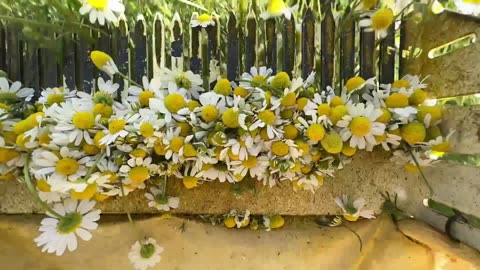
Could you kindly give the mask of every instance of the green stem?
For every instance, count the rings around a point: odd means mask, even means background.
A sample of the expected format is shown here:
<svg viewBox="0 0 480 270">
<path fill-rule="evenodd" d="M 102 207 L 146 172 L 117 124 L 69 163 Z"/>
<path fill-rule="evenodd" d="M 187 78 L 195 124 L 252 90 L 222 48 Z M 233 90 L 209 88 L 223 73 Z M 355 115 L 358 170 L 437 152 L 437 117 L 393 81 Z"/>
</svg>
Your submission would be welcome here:
<svg viewBox="0 0 480 270">
<path fill-rule="evenodd" d="M 123 182 L 121 178 L 119 180 L 120 186 L 120 190 L 123 198 L 124 197 L 125 197 L 124 187 L 123 186 Z M 129 221 L 132 225 L 133 224 L 133 220 L 131 216 L 130 212 L 127 211 L 126 213 Z"/>
<path fill-rule="evenodd" d="M 95 161 L 93 165 L 94 166 L 91 166 L 87 172 L 86 177 L 85 175 L 84 179 L 87 180 L 97 167 L 98 163 L 101 161 L 105 154 L 105 152 L 102 152 L 102 153 Z"/>
<path fill-rule="evenodd" d="M 120 72 L 115 73 L 124 79 L 128 81 L 132 84 L 141 88 L 143 88 L 143 86 L 142 86 L 129 78 L 124 74 Z"/>
<path fill-rule="evenodd" d="M 25 162 L 23 170 L 25 182 L 27 186 L 28 189 L 34 198 L 46 211 L 51 213 L 56 217 L 60 219 L 64 217 L 63 216 L 57 212 L 52 209 L 47 203 L 40 199 L 38 195 L 38 193 L 35 189 L 31 180 L 29 169 L 29 166 L 30 158 L 28 155 L 25 160 Z"/>
<path fill-rule="evenodd" d="M 266 89 L 270 90 L 276 94 L 282 95 L 284 93 L 279 89 L 275 88 L 267 84 L 261 83 L 255 83 L 256 87 L 262 88 L 266 88 Z M 239 80 L 239 82 L 247 82 L 252 83 L 252 81 L 248 80 Z"/>
<path fill-rule="evenodd" d="M 407 147 L 407 149 L 413 160 L 414 160 L 415 164 L 419 170 L 420 173 L 424 181 L 428 188 L 430 193 L 429 196 L 433 195 L 433 190 L 431 186 L 425 176 L 421 167 L 416 158 L 411 150 L 411 147 Z"/>
</svg>

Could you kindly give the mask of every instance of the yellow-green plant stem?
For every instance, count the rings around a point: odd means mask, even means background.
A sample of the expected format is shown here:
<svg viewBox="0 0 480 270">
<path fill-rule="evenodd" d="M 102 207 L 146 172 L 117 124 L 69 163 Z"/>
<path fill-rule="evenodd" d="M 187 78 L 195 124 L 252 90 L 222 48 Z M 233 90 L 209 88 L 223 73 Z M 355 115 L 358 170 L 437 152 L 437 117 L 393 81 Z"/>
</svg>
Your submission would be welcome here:
<svg viewBox="0 0 480 270">
<path fill-rule="evenodd" d="M 128 81 L 132 84 L 141 88 L 143 88 L 143 86 L 142 86 L 126 76 L 126 75 L 120 72 L 115 73 L 120 76 L 122 78 Z"/>
<path fill-rule="evenodd" d="M 419 170 L 419 172 L 421 175 L 424 181 L 428 188 L 430 193 L 429 196 L 433 195 L 433 190 L 431 186 L 425 176 L 421 167 L 416 158 L 413 154 L 410 147 L 407 147 L 407 149 L 413 160 L 414 160 L 415 164 Z"/>
<path fill-rule="evenodd" d="M 123 198 L 124 196 L 125 198 L 125 195 L 123 183 L 121 177 L 119 180 L 120 186 L 120 190 Z M 133 220 L 131 216 L 130 212 L 127 211 L 126 213 L 128 218 L 129 222 L 133 224 Z"/>
</svg>

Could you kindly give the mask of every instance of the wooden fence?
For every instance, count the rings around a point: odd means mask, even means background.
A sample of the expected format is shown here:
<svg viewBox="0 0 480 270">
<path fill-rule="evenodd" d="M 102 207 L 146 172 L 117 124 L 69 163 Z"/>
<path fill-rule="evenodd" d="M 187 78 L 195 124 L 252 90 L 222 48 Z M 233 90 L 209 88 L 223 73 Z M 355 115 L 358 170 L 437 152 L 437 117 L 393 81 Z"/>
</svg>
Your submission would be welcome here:
<svg viewBox="0 0 480 270">
<path fill-rule="evenodd" d="M 186 69 L 191 69 L 194 73 L 208 75 L 210 59 L 217 59 L 221 63 L 226 63 L 228 80 L 238 79 L 242 72 L 249 70 L 250 66 L 264 65 L 276 71 L 285 71 L 290 74 L 297 69 L 304 79 L 314 68 L 321 71 L 321 85 L 323 89 L 334 82 L 343 82 L 358 72 L 363 78 L 369 78 L 379 74 L 379 81 L 385 83 L 392 82 L 395 76 L 395 64 L 398 50 L 395 50 L 395 30 L 393 24 L 386 38 L 377 46 L 374 33 L 357 28 L 357 22 L 350 20 L 343 22 L 342 31 L 336 41 L 335 32 L 337 28 L 331 9 L 326 7 L 321 13 L 322 21 L 314 19 L 320 17 L 317 10 L 306 9 L 301 20 L 301 36 L 296 34 L 296 24 L 301 18 L 257 20 L 258 15 L 250 13 L 245 23 L 241 25 L 235 14 L 231 12 L 223 26 L 217 19 L 215 26 L 209 26 L 203 32 L 201 28 L 191 28 L 188 20 L 181 21 L 179 16 L 175 16 L 172 27 L 168 32 L 159 13 L 147 20 L 140 15 L 135 25 L 129 29 L 125 21 L 121 20 L 116 28 L 104 28 L 106 35 L 99 34 L 94 45 L 90 43 L 84 38 L 63 39 L 63 53 L 60 57 L 49 49 L 36 49 L 35 44 L 25 41 L 19 28 L 14 25 L 0 25 L 0 69 L 6 71 L 12 80 L 21 80 L 27 85 L 36 89 L 61 85 L 64 76 L 68 87 L 88 92 L 93 88 L 95 76 L 103 76 L 94 67 L 89 57 L 90 50 L 100 50 L 112 55 L 122 73 L 126 74 L 139 83 L 144 75 L 152 76 L 157 68 L 177 66 Z M 342 68 L 335 67 L 335 58 Z M 378 49 L 378 62 L 374 59 Z M 320 48 L 320 58 L 316 48 Z M 259 55 L 260 47 L 264 48 Z M 124 84 L 119 78 L 118 83 Z M 360 46 L 356 46 L 358 39 Z"/>
</svg>

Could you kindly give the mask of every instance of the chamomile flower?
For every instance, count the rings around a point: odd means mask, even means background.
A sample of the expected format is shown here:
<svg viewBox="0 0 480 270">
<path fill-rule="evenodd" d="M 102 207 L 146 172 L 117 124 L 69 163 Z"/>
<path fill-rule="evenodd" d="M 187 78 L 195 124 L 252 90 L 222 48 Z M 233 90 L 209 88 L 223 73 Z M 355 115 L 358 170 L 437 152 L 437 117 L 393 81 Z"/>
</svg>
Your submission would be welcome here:
<svg viewBox="0 0 480 270">
<path fill-rule="evenodd" d="M 197 14 L 199 13 L 194 13 L 191 19 L 190 25 L 192 26 L 190 27 L 197 27 L 199 26 L 204 28 L 210 26 L 215 26 L 215 17 L 214 15 L 210 15 L 206 13 L 204 13 L 200 15 Z"/>
<path fill-rule="evenodd" d="M 259 68 L 255 67 L 251 67 L 250 69 L 250 73 L 246 72 L 242 74 L 239 86 L 250 90 L 257 88 L 261 90 L 259 87 L 267 83 L 270 77 L 270 76 L 273 72 L 273 70 L 264 66 L 263 66 Z"/>
<path fill-rule="evenodd" d="M 161 71 L 161 79 L 162 85 L 168 86 L 172 81 L 178 88 L 182 88 L 187 90 L 187 97 L 192 98 L 198 99 L 201 92 L 205 91 L 202 87 L 203 81 L 199 74 L 195 74 L 191 71 L 171 70 L 167 68 L 163 68 Z"/>
<path fill-rule="evenodd" d="M 282 136 L 283 132 L 279 127 L 283 122 L 279 114 L 279 110 L 271 110 L 267 109 L 261 111 L 256 114 L 256 119 L 253 123 L 249 128 L 250 131 L 254 131 L 258 128 L 266 128 L 268 137 L 269 139 L 277 138 Z"/>
<path fill-rule="evenodd" d="M 203 121 L 206 125 L 200 123 L 200 126 L 204 128 L 208 128 L 209 124 L 214 124 L 223 113 L 226 109 L 226 100 L 224 99 L 218 94 L 214 92 L 207 92 L 202 94 L 201 94 L 199 98 L 200 106 L 194 109 L 193 113 L 197 114 Z"/>
<path fill-rule="evenodd" d="M 146 270 L 151 267 L 153 267 L 160 262 L 161 258 L 160 254 L 163 252 L 164 248 L 158 245 L 155 239 L 150 238 L 140 241 L 136 241 L 132 247 L 130 253 L 129 251 L 128 257 L 133 266 L 135 270 Z"/>
<path fill-rule="evenodd" d="M 128 88 L 128 92 L 129 96 L 127 97 L 127 101 L 137 103 L 144 107 L 149 107 L 150 99 L 153 98 L 160 98 L 161 94 L 160 89 L 162 85 L 160 78 L 154 78 L 149 82 L 147 77 L 145 75 L 142 79 L 143 85 L 143 89 L 134 85 L 133 85 Z"/>
<path fill-rule="evenodd" d="M 125 7 L 121 0 L 84 0 L 82 6 L 79 11 L 81 15 L 89 14 L 89 20 L 93 25 L 97 20 L 100 25 L 104 25 L 105 21 L 113 23 L 117 23 L 118 17 L 125 12 Z"/>
<path fill-rule="evenodd" d="M 117 73 L 119 72 L 118 68 L 112 58 L 107 54 L 103 52 L 99 51 L 92 51 L 90 56 L 95 66 L 106 73 L 111 77 Z"/>
<path fill-rule="evenodd" d="M 180 128 L 175 129 L 171 128 L 167 132 L 163 138 L 163 144 L 166 148 L 165 159 L 173 159 L 173 162 L 177 163 L 181 160 L 183 160 L 184 156 L 185 145 L 193 139 L 193 134 L 186 137 L 180 136 Z"/>
<path fill-rule="evenodd" d="M 268 167 L 269 163 L 269 158 L 266 156 L 248 156 L 245 160 L 232 161 L 230 162 L 234 175 L 240 175 L 243 179 L 247 174 L 253 178 L 261 177 L 266 171 Z"/>
<path fill-rule="evenodd" d="M 267 10 L 260 15 L 264 20 L 274 17 L 285 16 L 286 19 L 289 20 L 291 19 L 293 13 L 297 10 L 298 6 L 296 5 L 292 7 L 288 7 L 284 0 L 270 0 L 267 7 Z"/>
<path fill-rule="evenodd" d="M 353 77 L 347 80 L 344 87 L 344 92 L 345 90 L 347 94 L 351 94 L 358 90 L 362 89 L 365 87 L 369 88 L 367 89 L 373 88 L 376 86 L 375 79 L 375 77 L 366 80 L 361 77 L 357 76 L 358 77 Z"/>
<path fill-rule="evenodd" d="M 342 195 L 342 197 L 336 197 L 335 201 L 338 206 L 342 209 L 344 213 L 343 216 L 346 220 L 351 221 L 357 221 L 360 217 L 368 219 L 372 219 L 375 218 L 374 212 L 372 210 L 368 210 L 364 209 L 366 204 L 363 198 L 356 199 L 355 201 L 350 201 L 347 195 Z"/>
<path fill-rule="evenodd" d="M 37 180 L 36 186 L 39 198 L 43 201 L 47 203 L 52 203 L 59 202 L 63 199 L 69 196 L 68 195 L 68 194 L 60 192 L 52 191 L 50 186 L 47 181 L 43 180 L 45 179 L 39 179 L 41 180 Z"/>
<path fill-rule="evenodd" d="M 410 154 L 402 150 L 397 150 L 393 152 L 393 157 L 390 159 L 397 164 L 401 165 L 409 172 L 415 173 L 419 173 L 421 168 L 430 167 L 439 161 L 429 158 L 431 157 L 424 155 L 426 154 L 421 152 L 412 150 Z M 417 162 L 420 167 L 417 166 Z"/>
<path fill-rule="evenodd" d="M 168 196 L 163 195 L 161 190 L 155 187 L 151 187 L 150 189 L 150 193 L 145 193 L 145 197 L 149 200 L 148 205 L 150 207 L 155 208 L 159 210 L 165 211 L 169 211 L 172 209 L 178 208 L 180 202 L 178 197 L 174 197 Z"/>
<path fill-rule="evenodd" d="M 102 131 L 104 135 L 99 141 L 101 145 L 109 145 L 113 143 L 118 138 L 125 138 L 129 134 L 129 130 L 135 121 L 136 122 L 140 116 L 137 114 L 131 115 L 123 115 L 125 116 L 118 115 L 110 120 L 108 124 L 108 129 Z"/>
<path fill-rule="evenodd" d="M 263 148 L 263 142 L 259 136 L 254 136 L 249 133 L 245 133 L 238 139 L 229 139 L 225 147 L 231 147 L 231 150 L 234 155 L 238 155 L 240 160 L 244 160 L 249 156 L 247 155 L 257 156 Z"/>
<path fill-rule="evenodd" d="M 467 14 L 476 15 L 480 14 L 480 2 L 477 0 L 455 0 L 455 5 L 460 12 L 464 14 Z"/>
<path fill-rule="evenodd" d="M 85 241 L 89 241 L 92 237 L 91 231 L 96 229 L 98 225 L 96 222 L 100 219 L 100 210 L 91 211 L 95 205 L 94 201 L 83 200 L 79 202 L 70 198 L 62 202 L 54 205 L 53 210 L 62 216 L 60 217 L 55 216 L 49 212 L 46 213 L 49 217 L 42 219 L 40 229 L 41 235 L 34 240 L 39 247 L 42 246 L 42 252 L 54 253 L 58 256 L 61 256 L 67 248 L 71 252 L 77 249 L 77 236 Z"/>
<path fill-rule="evenodd" d="M 127 164 L 122 165 L 119 170 L 127 179 L 126 185 L 127 184 L 139 185 L 142 184 L 147 180 L 158 170 L 158 166 L 152 163 L 152 158 L 150 157 L 143 158 L 139 157 L 138 158 L 132 157 L 127 162 Z"/>
<path fill-rule="evenodd" d="M 270 158 L 287 159 L 291 158 L 295 159 L 301 156 L 301 150 L 298 149 L 297 146 L 293 140 L 288 139 L 286 140 L 272 140 L 264 143 L 267 150 L 269 148 L 268 155 Z"/>
<path fill-rule="evenodd" d="M 183 88 L 178 88 L 178 86 L 171 81 L 168 85 L 168 91 L 162 97 L 158 98 L 151 98 L 149 106 L 151 110 L 162 113 L 167 124 L 171 122 L 174 118 L 177 121 L 185 121 L 186 119 L 184 115 L 189 112 L 187 105 L 187 90 Z"/>
<path fill-rule="evenodd" d="M 41 92 L 41 96 L 40 96 L 38 101 L 40 104 L 44 104 L 48 106 L 50 106 L 54 104 L 60 104 L 66 100 L 70 98 L 75 96 L 76 92 L 75 89 L 71 91 L 68 87 L 64 86 L 63 87 L 59 87 L 47 88 Z"/>
<path fill-rule="evenodd" d="M 204 166 L 201 171 L 196 175 L 200 178 L 206 179 L 204 180 L 208 181 L 217 180 L 217 179 L 222 183 L 226 181 L 230 183 L 234 183 L 238 182 L 239 179 L 230 171 L 229 170 L 226 164 L 222 162 L 218 162 L 220 163 L 213 164 L 209 164 L 209 166 Z"/>
<path fill-rule="evenodd" d="M 278 229 L 284 226 L 285 222 L 284 218 L 282 216 L 278 215 L 273 215 L 269 216 L 265 215 L 263 217 L 263 224 L 266 229 L 266 231 L 270 231 L 273 229 Z"/>
<path fill-rule="evenodd" d="M 393 147 L 395 148 L 399 146 L 402 139 L 402 137 L 398 135 L 385 131 L 385 133 L 379 136 L 375 136 L 377 143 L 381 144 L 385 151 L 390 151 L 390 148 Z"/>
<path fill-rule="evenodd" d="M 393 11 L 389 8 L 383 8 L 368 14 L 359 22 L 359 26 L 366 28 L 367 31 L 375 31 L 377 38 L 386 38 L 389 26 L 393 23 L 394 17 Z"/>
<path fill-rule="evenodd" d="M 372 104 L 355 104 L 349 103 L 347 106 L 349 115 L 343 116 L 342 120 L 338 121 L 337 126 L 341 127 L 340 134 L 343 140 L 346 141 L 350 139 L 350 147 L 357 147 L 360 149 L 368 149 L 372 146 L 376 145 L 377 143 L 374 136 L 379 136 L 383 134 L 385 129 L 385 124 L 375 121 L 383 114 L 380 109 L 376 109 Z"/>
<path fill-rule="evenodd" d="M 0 77 L 0 102 L 7 104 L 11 104 L 16 102 L 17 100 L 21 100 L 30 101 L 33 96 L 34 92 L 34 89 L 30 88 L 22 88 L 22 84 L 18 81 L 13 83 L 10 85 L 7 79 L 3 77 Z"/>
</svg>

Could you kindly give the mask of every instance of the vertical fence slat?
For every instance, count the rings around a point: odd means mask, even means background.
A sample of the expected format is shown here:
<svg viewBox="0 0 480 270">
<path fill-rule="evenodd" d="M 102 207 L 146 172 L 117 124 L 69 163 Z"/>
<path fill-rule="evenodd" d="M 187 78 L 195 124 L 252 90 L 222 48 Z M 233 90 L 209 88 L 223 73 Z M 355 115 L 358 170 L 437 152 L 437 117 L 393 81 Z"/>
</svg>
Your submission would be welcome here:
<svg viewBox="0 0 480 270">
<path fill-rule="evenodd" d="M 283 18 L 284 29 L 283 30 L 283 54 L 282 71 L 286 72 L 291 78 L 294 67 L 295 51 L 295 36 L 296 38 L 295 29 L 295 21 L 293 16 L 288 20 Z"/>
<path fill-rule="evenodd" d="M 196 26 L 198 27 L 190 27 L 191 32 L 190 45 L 190 56 L 191 54 L 190 63 L 190 69 L 193 73 L 198 74 L 200 74 L 202 64 L 200 55 L 201 47 L 200 43 L 201 27 Z M 198 14 L 195 14 L 191 17 L 195 16 L 198 16 Z"/>
<path fill-rule="evenodd" d="M 313 70 L 314 66 L 315 54 L 315 24 L 312 9 L 308 8 L 305 13 L 302 25 L 302 78 L 306 79 Z"/>
<path fill-rule="evenodd" d="M 266 49 L 265 58 L 266 66 L 272 69 L 274 74 L 276 73 L 277 69 L 277 41 L 276 24 L 275 19 L 271 18 L 266 20 L 266 44 L 265 51 Z"/>
<path fill-rule="evenodd" d="M 88 41 L 86 37 L 80 36 L 79 41 L 76 48 L 77 60 L 78 63 L 77 68 L 77 84 L 78 90 L 89 93 L 93 90 L 94 84 L 94 75 L 95 73 L 94 66 L 90 57 L 90 54 L 92 50 L 92 44 Z"/>
<path fill-rule="evenodd" d="M 389 28 L 387 37 L 381 41 L 380 46 L 380 57 L 379 61 L 380 79 L 380 83 L 391 83 L 394 81 L 395 61 L 395 27 L 393 23 Z"/>
<path fill-rule="evenodd" d="M 143 15 L 139 15 L 136 22 L 132 36 L 133 36 L 134 50 L 133 62 L 132 71 L 133 75 L 132 76 L 134 81 L 138 83 L 142 84 L 142 76 L 148 75 L 147 66 L 147 31 L 145 21 Z"/>
<path fill-rule="evenodd" d="M 115 61 L 120 72 L 124 74 L 129 77 L 130 76 L 129 67 L 129 46 L 128 27 L 125 19 L 121 19 L 119 22 L 119 26 L 115 30 L 115 36 L 114 34 L 116 45 L 116 50 Z M 117 76 L 114 81 L 120 85 L 119 90 L 123 90 L 125 86 L 125 81 Z M 119 94 L 120 96 L 120 91 Z"/>
<path fill-rule="evenodd" d="M 173 37 L 171 44 L 171 66 L 172 70 L 177 69 L 183 70 L 183 30 L 181 21 L 180 16 L 177 11 L 174 16 L 173 21 L 173 25 L 172 29 Z"/>
<path fill-rule="evenodd" d="M 256 34 L 257 27 L 257 23 L 254 12 L 251 12 L 248 17 L 246 26 L 247 26 L 245 41 L 245 71 L 249 72 L 251 67 L 255 66 L 256 59 L 256 55 L 257 33 Z"/>
<path fill-rule="evenodd" d="M 34 89 L 35 91 L 33 101 L 37 100 L 41 92 L 39 78 L 38 50 L 32 42 L 30 42 L 25 44 L 24 48 L 23 57 L 23 73 L 22 80 L 23 84 Z"/>
<path fill-rule="evenodd" d="M 0 20 L 0 70 L 2 70 L 7 73 L 6 66 L 7 68 L 6 63 L 7 63 L 6 58 L 6 32 L 5 27 Z"/>
<path fill-rule="evenodd" d="M 153 42 L 154 44 L 155 64 L 154 66 L 161 69 L 165 67 L 165 28 L 162 15 L 158 12 L 155 16 L 154 25 L 154 32 L 153 36 L 154 38 Z"/>
<path fill-rule="evenodd" d="M 72 39 L 66 38 L 64 38 L 63 43 L 63 72 L 65 79 L 66 86 L 70 89 L 75 89 L 76 76 L 75 69 L 75 43 Z"/>
<path fill-rule="evenodd" d="M 375 31 L 368 31 L 363 27 L 360 32 L 360 77 L 367 79 L 371 78 L 375 76 L 375 69 L 374 71 L 375 66 L 374 62 L 375 40 Z"/>
<path fill-rule="evenodd" d="M 22 76 L 21 67 L 21 46 L 19 38 L 19 28 L 13 24 L 7 27 L 7 54 L 6 54 L 8 58 L 7 63 L 8 70 L 7 71 L 10 79 L 14 81 L 21 80 L 21 74 Z"/>
<path fill-rule="evenodd" d="M 218 19 L 214 18 L 215 24 L 216 25 L 211 25 L 207 27 L 206 32 L 207 30 L 208 40 L 208 46 L 207 44 L 208 50 L 208 61 L 210 64 L 210 61 L 215 59 L 215 60 L 219 61 L 219 55 L 220 57 L 219 48 L 219 38 L 218 33 L 219 35 L 219 23 Z"/>
<path fill-rule="evenodd" d="M 42 88 L 49 87 L 57 87 L 58 75 L 57 64 L 55 54 L 49 49 L 42 48 L 40 51 L 40 84 Z"/>
<path fill-rule="evenodd" d="M 353 19 L 350 19 L 344 22 L 344 29 L 341 34 L 341 47 L 340 51 L 341 55 L 341 65 L 340 74 L 341 84 L 344 85 L 348 79 L 354 77 L 355 67 L 355 23 Z"/>
<path fill-rule="evenodd" d="M 239 68 L 239 38 L 238 34 L 237 21 L 234 13 L 230 12 L 228 23 L 227 44 L 227 76 L 228 80 L 232 81 L 238 78 Z"/>
<path fill-rule="evenodd" d="M 331 0 L 326 0 L 324 6 L 326 8 L 324 17 L 321 24 L 321 71 L 322 75 L 321 78 L 321 89 L 325 90 L 327 86 L 332 86 L 334 71 L 334 57 L 335 27 L 335 23 L 332 11 Z"/>
<path fill-rule="evenodd" d="M 100 33 L 97 40 L 96 49 L 100 51 L 102 51 L 109 55 L 112 55 L 112 44 L 110 28 L 106 26 L 105 26 L 101 28 L 103 29 L 102 30 L 107 33 L 105 34 Z M 96 70 L 98 73 L 99 77 L 101 77 L 105 80 L 110 80 L 110 76 L 106 73 L 100 70 Z"/>
</svg>

